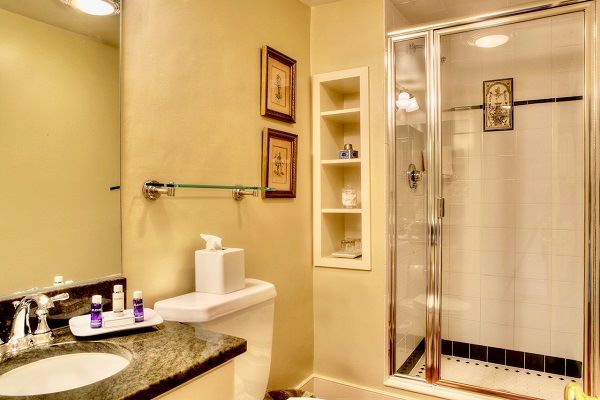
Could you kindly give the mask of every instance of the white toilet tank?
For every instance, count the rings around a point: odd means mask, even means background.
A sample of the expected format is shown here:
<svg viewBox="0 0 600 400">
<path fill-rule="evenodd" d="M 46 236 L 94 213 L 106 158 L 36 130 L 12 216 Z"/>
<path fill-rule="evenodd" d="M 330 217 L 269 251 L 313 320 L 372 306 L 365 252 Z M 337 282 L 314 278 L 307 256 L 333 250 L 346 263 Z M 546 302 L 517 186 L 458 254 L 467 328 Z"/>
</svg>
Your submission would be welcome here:
<svg viewBox="0 0 600 400">
<path fill-rule="evenodd" d="M 245 288 L 238 291 L 220 295 L 195 292 L 157 302 L 154 306 L 155 311 L 166 320 L 188 323 L 193 326 L 247 339 L 247 351 L 235 359 L 235 372 L 236 400 L 263 400 L 267 386 L 270 368 L 273 332 L 274 302 L 276 291 L 273 284 L 255 279 L 245 279 Z"/>
</svg>

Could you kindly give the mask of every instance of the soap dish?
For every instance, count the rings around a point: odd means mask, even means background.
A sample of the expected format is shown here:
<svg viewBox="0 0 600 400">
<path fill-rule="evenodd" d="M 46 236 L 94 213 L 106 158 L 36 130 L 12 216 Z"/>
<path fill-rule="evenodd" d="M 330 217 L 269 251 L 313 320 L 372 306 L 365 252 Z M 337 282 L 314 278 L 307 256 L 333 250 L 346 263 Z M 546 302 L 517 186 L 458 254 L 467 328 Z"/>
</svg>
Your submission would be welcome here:
<svg viewBox="0 0 600 400">
<path fill-rule="evenodd" d="M 143 322 L 110 327 L 92 328 L 90 326 L 90 314 L 74 317 L 69 320 L 69 326 L 72 333 L 78 337 L 87 337 L 122 331 L 134 330 L 151 327 L 163 323 L 163 318 L 152 309 L 148 308 L 144 308 L 144 316 L 145 318 Z"/>
</svg>

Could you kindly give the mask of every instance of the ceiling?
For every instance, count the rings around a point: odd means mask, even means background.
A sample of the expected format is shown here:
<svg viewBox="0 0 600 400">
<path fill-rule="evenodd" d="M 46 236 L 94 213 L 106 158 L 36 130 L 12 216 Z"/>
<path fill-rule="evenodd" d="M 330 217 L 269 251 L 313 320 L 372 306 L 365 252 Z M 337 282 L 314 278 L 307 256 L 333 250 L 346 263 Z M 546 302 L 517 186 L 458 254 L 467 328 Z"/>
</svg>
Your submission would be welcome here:
<svg viewBox="0 0 600 400">
<path fill-rule="evenodd" d="M 322 4 L 332 3 L 341 0 L 299 0 L 302 2 L 312 7 L 313 6 L 324 5 Z"/>
<path fill-rule="evenodd" d="M 119 46 L 119 15 L 113 16 L 93 16 L 85 14 L 65 5 L 58 0 L 0 0 L 0 9 L 4 9 L 11 12 L 73 32 L 94 38 L 104 43 L 117 47 Z"/>
<path fill-rule="evenodd" d="M 407 19 L 409 24 L 415 24 L 426 23 L 451 18 L 461 17 L 479 14 L 498 10 L 531 2 L 533 0 L 391 0 L 391 2 L 400 13 Z"/>
</svg>

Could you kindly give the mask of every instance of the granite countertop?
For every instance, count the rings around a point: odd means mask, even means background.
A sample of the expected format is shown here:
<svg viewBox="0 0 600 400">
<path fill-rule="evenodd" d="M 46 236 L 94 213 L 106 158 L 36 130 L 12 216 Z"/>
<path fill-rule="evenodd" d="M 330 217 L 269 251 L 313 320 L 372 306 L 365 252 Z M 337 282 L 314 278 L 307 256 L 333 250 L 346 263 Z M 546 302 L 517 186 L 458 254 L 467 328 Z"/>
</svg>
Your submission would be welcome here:
<svg viewBox="0 0 600 400">
<path fill-rule="evenodd" d="M 121 355 L 131 360 L 130 364 L 119 373 L 96 383 L 79 388 L 52 394 L 23 397 L 10 397 L 0 396 L 0 399 L 19 399 L 40 400 L 44 399 L 83 400 L 151 399 L 168 391 L 230 360 L 246 351 L 246 340 L 201 329 L 175 322 L 165 322 L 157 327 L 143 329 L 123 335 L 106 335 L 84 340 L 75 338 L 66 327 L 54 330 L 55 340 L 52 346 L 32 349 L 0 362 L 0 375 L 16 367 L 49 357 L 77 352 L 106 352 Z M 35 376 L 31 383 L 35 385 Z"/>
</svg>

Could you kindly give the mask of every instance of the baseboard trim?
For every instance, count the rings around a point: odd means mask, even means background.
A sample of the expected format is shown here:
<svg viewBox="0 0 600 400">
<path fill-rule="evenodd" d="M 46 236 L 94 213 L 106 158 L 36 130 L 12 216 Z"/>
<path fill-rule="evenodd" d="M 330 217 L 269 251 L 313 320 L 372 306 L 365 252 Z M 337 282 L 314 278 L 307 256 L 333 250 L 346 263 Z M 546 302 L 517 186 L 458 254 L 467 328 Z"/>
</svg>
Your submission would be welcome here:
<svg viewBox="0 0 600 400">
<path fill-rule="evenodd" d="M 333 400 L 342 399 L 347 400 L 351 399 L 372 400 L 416 400 L 411 394 L 401 395 L 377 389 L 354 384 L 349 382 L 330 377 L 317 374 L 312 374 L 303 381 L 296 389 L 305 390 L 314 393 L 317 397 L 329 400 Z"/>
<path fill-rule="evenodd" d="M 295 389 L 299 390 L 303 390 L 313 392 L 312 388 L 314 387 L 314 374 L 311 374 L 303 380 L 297 385 L 296 384 Z"/>
</svg>

